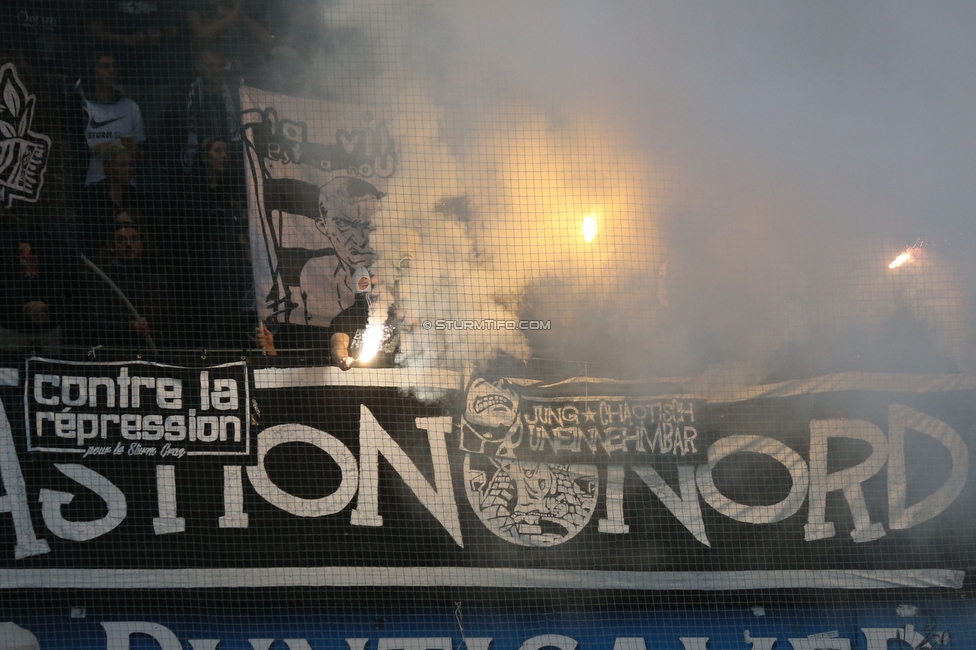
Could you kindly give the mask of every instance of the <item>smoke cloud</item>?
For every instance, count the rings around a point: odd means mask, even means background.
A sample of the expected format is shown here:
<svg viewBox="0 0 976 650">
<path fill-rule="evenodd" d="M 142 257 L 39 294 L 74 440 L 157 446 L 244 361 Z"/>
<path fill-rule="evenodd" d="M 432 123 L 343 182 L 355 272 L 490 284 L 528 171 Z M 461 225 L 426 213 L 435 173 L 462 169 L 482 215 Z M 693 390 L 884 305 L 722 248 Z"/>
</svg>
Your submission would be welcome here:
<svg viewBox="0 0 976 650">
<path fill-rule="evenodd" d="M 469 370 L 499 355 L 583 361 L 587 372 L 616 376 L 713 374 L 717 381 L 756 382 L 841 370 L 955 371 L 971 369 L 973 204 L 974 126 L 967 109 L 974 104 L 974 44 L 966 29 L 976 9 L 966 2 L 924 7 L 906 3 L 819 3 L 812 5 L 552 2 L 372 2 L 324 5 L 324 21 L 341 38 L 316 64 L 319 95 L 384 107 L 400 140 L 403 164 L 378 215 L 373 240 L 388 305 L 395 302 L 407 326 L 401 345 L 402 364 Z M 423 330 L 423 321 L 509 319 L 549 320 L 549 331 Z M 927 242 L 912 265 L 888 270 L 889 261 L 920 238 Z M 582 237 L 582 219 L 594 214 L 600 231 L 590 244 Z"/>
</svg>

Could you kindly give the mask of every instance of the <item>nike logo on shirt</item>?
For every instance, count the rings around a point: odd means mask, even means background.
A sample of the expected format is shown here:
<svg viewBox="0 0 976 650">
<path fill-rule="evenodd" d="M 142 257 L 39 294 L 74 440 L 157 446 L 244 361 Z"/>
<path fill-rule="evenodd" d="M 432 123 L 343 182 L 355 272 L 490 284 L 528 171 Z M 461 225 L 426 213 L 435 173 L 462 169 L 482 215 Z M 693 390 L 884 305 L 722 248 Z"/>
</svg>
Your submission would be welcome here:
<svg viewBox="0 0 976 650">
<path fill-rule="evenodd" d="M 95 129 L 101 128 L 119 120 L 123 119 L 124 116 L 120 116 L 104 121 L 96 121 L 94 118 L 90 119 L 89 127 Z"/>
</svg>

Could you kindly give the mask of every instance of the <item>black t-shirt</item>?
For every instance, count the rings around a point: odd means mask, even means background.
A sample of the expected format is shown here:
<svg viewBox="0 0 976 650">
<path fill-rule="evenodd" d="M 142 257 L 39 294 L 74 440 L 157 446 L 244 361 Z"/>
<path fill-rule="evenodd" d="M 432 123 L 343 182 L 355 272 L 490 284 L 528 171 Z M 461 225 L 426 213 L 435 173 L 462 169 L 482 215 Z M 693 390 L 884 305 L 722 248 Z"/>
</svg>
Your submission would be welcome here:
<svg viewBox="0 0 976 650">
<path fill-rule="evenodd" d="M 98 345 L 114 348 L 148 349 L 148 340 L 135 331 L 131 324 L 135 316 L 113 288 L 101 277 L 86 267 L 81 267 L 74 280 L 71 311 L 68 321 L 66 339 L 69 345 L 88 347 Z M 168 280 L 146 251 L 141 258 L 133 261 L 121 261 L 98 255 L 92 260 L 127 298 L 141 317 L 147 319 L 154 344 L 159 347 L 180 345 L 179 330 L 173 318 L 173 301 Z"/>
<path fill-rule="evenodd" d="M 50 273 L 51 261 L 48 256 L 46 242 L 27 230 L 12 227 L 7 223 L 1 223 L 0 228 L 0 280 L 4 289 L 0 294 L 0 327 L 23 332 L 43 330 L 54 326 L 59 301 Z M 39 322 L 28 317 L 23 311 L 24 305 L 34 301 L 44 302 L 48 307 L 47 320 Z"/>
<path fill-rule="evenodd" d="M 329 325 L 329 329 L 331 333 L 345 333 L 352 339 L 358 330 L 365 328 L 368 320 L 370 308 L 369 302 L 367 294 L 361 293 L 356 296 L 354 303 L 349 307 L 345 309 L 336 316 Z"/>
<path fill-rule="evenodd" d="M 103 180 L 86 187 L 82 195 L 81 208 L 77 221 L 76 241 L 82 252 L 90 256 L 98 251 L 107 244 L 108 239 L 115 230 L 115 215 L 120 210 L 125 210 L 140 215 L 145 225 L 152 226 L 151 202 L 147 196 L 135 187 L 130 185 L 123 195 L 121 204 L 115 203 L 110 194 L 108 180 Z"/>
<path fill-rule="evenodd" d="M 369 314 L 369 304 L 365 294 L 359 294 L 353 304 L 338 314 L 327 327 L 321 327 L 293 324 L 270 324 L 275 340 L 275 347 L 280 351 L 287 353 L 303 353 L 317 359 L 331 359 L 331 335 L 338 332 L 346 333 L 352 340 L 357 331 L 366 326 Z M 335 358 L 330 361 L 336 362 Z"/>
<path fill-rule="evenodd" d="M 93 23 L 100 22 L 106 31 L 119 36 L 148 35 L 154 32 L 159 32 L 159 42 L 124 45 L 99 42 L 97 38 L 90 36 L 91 53 L 98 51 L 107 51 L 114 55 L 120 68 L 121 79 L 124 84 L 142 86 L 169 84 L 188 75 L 189 59 L 185 39 L 184 21 L 185 9 L 183 2 L 170 0 L 92 0 L 87 16 L 86 24 L 89 29 Z"/>
<path fill-rule="evenodd" d="M 234 75 L 243 75 L 249 79 L 253 71 L 263 63 L 265 53 L 263 44 L 242 21 L 235 21 L 229 26 L 207 39 L 215 44 L 227 56 Z M 221 14 L 216 5 L 221 3 L 226 8 L 233 7 L 232 0 L 225 0 L 215 3 L 211 0 L 187 0 L 187 12 L 194 11 L 200 15 L 204 23 L 208 24 L 218 20 Z M 242 9 L 246 15 L 267 29 L 271 21 L 272 12 L 271 3 L 267 0 L 245 0 L 242 4 Z"/>
<path fill-rule="evenodd" d="M 347 334 L 350 338 L 349 353 L 357 359 L 361 351 L 371 309 L 370 302 L 366 294 L 357 294 L 355 302 L 335 317 L 328 328 L 331 333 L 341 332 Z M 383 324 L 384 331 L 380 341 L 380 348 L 368 363 L 373 367 L 387 367 L 392 365 L 399 340 L 394 327 L 392 316 L 388 316 L 387 323 Z"/>
</svg>

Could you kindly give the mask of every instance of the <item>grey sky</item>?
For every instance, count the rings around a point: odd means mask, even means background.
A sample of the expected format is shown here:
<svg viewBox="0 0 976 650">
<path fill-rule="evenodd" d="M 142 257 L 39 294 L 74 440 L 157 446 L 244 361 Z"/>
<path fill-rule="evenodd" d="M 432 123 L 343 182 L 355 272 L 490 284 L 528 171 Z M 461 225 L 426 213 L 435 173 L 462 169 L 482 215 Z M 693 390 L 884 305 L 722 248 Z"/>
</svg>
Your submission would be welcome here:
<svg viewBox="0 0 976 650">
<path fill-rule="evenodd" d="M 554 100 L 597 105 L 639 132 L 642 146 L 694 170 L 700 185 L 716 190 L 709 202 L 733 202 L 765 186 L 787 187 L 790 198 L 777 203 L 782 219 L 832 219 L 884 224 L 890 235 L 911 244 L 917 236 L 958 255 L 972 249 L 975 230 L 976 184 L 971 180 L 976 164 L 976 82 L 975 4 L 968 2 L 606 2 L 556 1 L 467 3 L 461 19 L 462 39 L 508 78 Z"/>
<path fill-rule="evenodd" d="M 976 235 L 976 122 L 972 113 L 976 102 L 976 2 L 744 2 L 542 0 L 485 2 L 453 1 L 457 44 L 493 77 L 561 108 L 595 109 L 655 162 L 672 165 L 690 188 L 690 203 L 673 211 L 666 226 L 672 263 L 675 347 L 697 354 L 713 345 L 716 358 L 755 358 L 789 343 L 820 337 L 829 350 L 870 346 L 901 309 L 907 309 L 919 328 L 891 349 L 910 350 L 913 336 L 935 336 L 940 354 L 961 358 L 948 348 L 971 347 L 960 338 L 971 331 L 972 261 Z M 919 239 L 928 243 L 926 262 L 900 276 L 887 270 L 887 260 Z"/>
</svg>

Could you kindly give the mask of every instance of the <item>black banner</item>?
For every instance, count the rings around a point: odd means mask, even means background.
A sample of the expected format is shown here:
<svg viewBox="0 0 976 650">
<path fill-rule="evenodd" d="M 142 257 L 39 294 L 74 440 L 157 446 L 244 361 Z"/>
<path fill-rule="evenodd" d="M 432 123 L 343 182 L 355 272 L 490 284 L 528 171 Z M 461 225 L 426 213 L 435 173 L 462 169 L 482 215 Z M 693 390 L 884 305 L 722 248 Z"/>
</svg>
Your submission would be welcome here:
<svg viewBox="0 0 976 650">
<path fill-rule="evenodd" d="M 170 461 L 195 456 L 247 456 L 250 452 L 250 427 L 247 370 L 244 361 L 197 370 L 146 362 L 84 363 L 31 358 L 27 363 L 24 387 L 25 419 L 29 451 L 78 454 L 82 457 L 141 458 Z"/>
<path fill-rule="evenodd" d="M 961 586 L 966 570 L 976 559 L 976 518 L 967 464 L 976 422 L 975 380 L 967 376 L 853 374 L 717 393 L 705 387 L 573 379 L 555 384 L 513 379 L 475 380 L 437 403 L 420 402 L 399 388 L 417 385 L 416 371 L 273 366 L 267 359 L 219 366 L 182 367 L 145 363 L 68 363 L 31 359 L 24 368 L 2 371 L 5 425 L 0 427 L 5 579 L 8 585 L 118 586 L 128 580 L 143 586 L 421 585 L 570 586 L 575 588 L 708 589 L 795 587 Z M 438 386 L 458 385 L 459 376 L 431 373 Z M 129 455 L 129 449 L 157 449 L 155 453 Z M 179 446 L 185 455 L 163 454 Z"/>
</svg>

